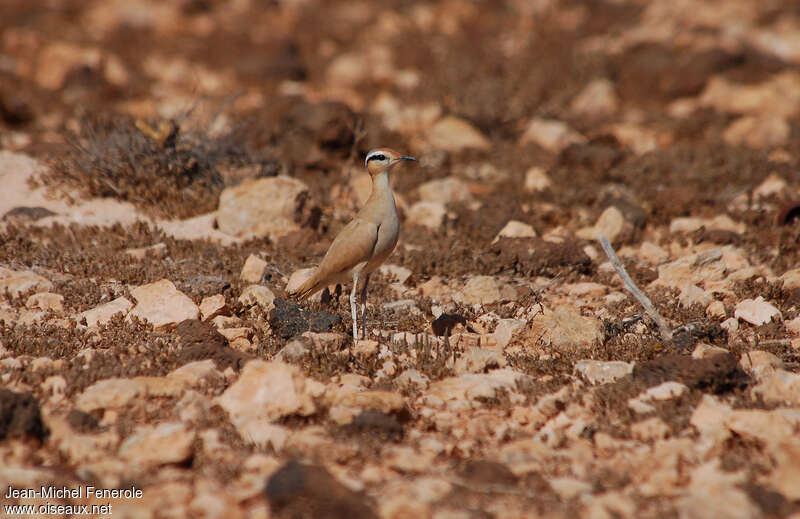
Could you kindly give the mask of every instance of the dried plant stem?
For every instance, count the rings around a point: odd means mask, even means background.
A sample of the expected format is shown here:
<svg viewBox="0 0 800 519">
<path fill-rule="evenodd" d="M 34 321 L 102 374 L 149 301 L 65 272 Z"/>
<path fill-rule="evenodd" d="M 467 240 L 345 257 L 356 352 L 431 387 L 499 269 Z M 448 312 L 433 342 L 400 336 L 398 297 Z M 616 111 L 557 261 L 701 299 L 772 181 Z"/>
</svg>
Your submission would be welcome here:
<svg viewBox="0 0 800 519">
<path fill-rule="evenodd" d="M 638 287 L 627 272 L 625 268 L 615 252 L 612 246 L 606 237 L 601 235 L 598 239 L 609 260 L 623 281 L 625 286 L 634 296 L 644 308 L 646 313 L 655 321 L 659 328 L 663 341 L 669 341 L 672 339 L 672 331 L 665 321 L 657 311 L 650 300 Z"/>
</svg>

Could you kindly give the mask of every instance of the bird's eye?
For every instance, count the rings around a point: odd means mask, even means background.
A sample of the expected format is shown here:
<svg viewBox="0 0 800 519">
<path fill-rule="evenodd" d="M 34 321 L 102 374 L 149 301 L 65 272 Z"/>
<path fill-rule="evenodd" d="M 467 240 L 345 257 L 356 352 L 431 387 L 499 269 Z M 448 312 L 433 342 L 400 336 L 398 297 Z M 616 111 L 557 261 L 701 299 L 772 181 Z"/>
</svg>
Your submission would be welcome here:
<svg viewBox="0 0 800 519">
<path fill-rule="evenodd" d="M 382 154 L 377 154 L 369 157 L 367 161 L 368 162 L 372 160 L 375 160 L 382 161 L 386 160 L 386 156 Z"/>
</svg>

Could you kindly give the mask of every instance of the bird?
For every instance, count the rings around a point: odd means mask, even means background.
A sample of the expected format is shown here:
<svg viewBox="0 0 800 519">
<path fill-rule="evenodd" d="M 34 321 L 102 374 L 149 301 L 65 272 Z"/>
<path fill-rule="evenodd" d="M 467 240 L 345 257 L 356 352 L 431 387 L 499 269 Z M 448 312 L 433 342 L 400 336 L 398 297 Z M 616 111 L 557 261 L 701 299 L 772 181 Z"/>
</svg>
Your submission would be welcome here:
<svg viewBox="0 0 800 519">
<path fill-rule="evenodd" d="M 370 274 L 382 264 L 393 251 L 398 241 L 400 226 L 395 200 L 389 181 L 389 174 L 394 167 L 405 161 L 418 161 L 414 157 L 402 154 L 389 148 L 382 147 L 371 150 L 366 156 L 365 167 L 372 180 L 371 194 L 365 204 L 353 219 L 340 231 L 311 277 L 294 290 L 292 294 L 304 299 L 330 285 L 347 283 L 352 280 L 353 285 L 350 297 L 354 344 L 358 343 L 356 296 L 359 282 L 364 281 L 360 296 L 362 329 L 362 338 L 366 338 L 366 300 Z"/>
</svg>

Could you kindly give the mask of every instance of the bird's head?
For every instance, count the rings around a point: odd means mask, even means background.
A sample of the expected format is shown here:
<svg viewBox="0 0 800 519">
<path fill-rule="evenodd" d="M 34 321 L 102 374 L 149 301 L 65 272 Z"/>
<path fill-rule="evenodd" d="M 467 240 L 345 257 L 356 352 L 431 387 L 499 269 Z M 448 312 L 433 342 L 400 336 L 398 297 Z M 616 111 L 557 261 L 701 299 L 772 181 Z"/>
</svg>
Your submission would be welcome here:
<svg viewBox="0 0 800 519">
<path fill-rule="evenodd" d="M 377 148 L 370 151 L 367 155 L 365 163 L 366 168 L 370 175 L 373 176 L 383 171 L 388 171 L 396 164 L 403 161 L 416 161 L 416 158 L 406 155 L 401 154 L 389 148 Z"/>
</svg>

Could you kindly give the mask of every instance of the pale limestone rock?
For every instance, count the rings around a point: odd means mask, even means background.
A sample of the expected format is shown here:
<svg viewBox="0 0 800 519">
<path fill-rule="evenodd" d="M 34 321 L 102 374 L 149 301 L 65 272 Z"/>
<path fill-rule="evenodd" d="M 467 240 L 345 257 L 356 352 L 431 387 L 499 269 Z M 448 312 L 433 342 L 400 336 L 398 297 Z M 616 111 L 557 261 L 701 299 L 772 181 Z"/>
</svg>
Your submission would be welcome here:
<svg viewBox="0 0 800 519">
<path fill-rule="evenodd" d="M 786 144 L 790 137 L 791 129 L 789 122 L 784 117 L 767 114 L 760 116 L 744 116 L 732 122 L 723 133 L 723 139 L 730 145 L 735 146 L 744 145 L 756 149 L 777 147 Z"/>
<path fill-rule="evenodd" d="M 0 266 L 0 294 L 7 292 L 13 297 L 16 297 L 23 293 L 33 289 L 37 289 L 42 292 L 47 292 L 53 288 L 53 284 L 47 279 L 29 270 L 17 271 L 11 270 Z"/>
<path fill-rule="evenodd" d="M 723 319 L 727 315 L 724 303 L 720 301 L 716 300 L 708 304 L 705 311 L 706 316 L 710 318 Z"/>
<path fill-rule="evenodd" d="M 604 337 L 604 328 L 601 322 L 594 317 L 582 316 L 578 309 L 570 305 L 559 305 L 535 316 L 531 323 L 531 335 L 539 339 L 539 343 L 546 344 L 558 351 L 567 351 L 586 350 L 597 344 L 602 344 Z"/>
<path fill-rule="evenodd" d="M 296 363 L 303 359 L 305 355 L 311 351 L 303 340 L 295 339 L 287 343 L 275 356 L 275 360 L 291 363 Z"/>
<path fill-rule="evenodd" d="M 430 382 L 428 377 L 415 369 L 409 369 L 404 371 L 394 379 L 394 383 L 397 389 L 409 391 L 409 390 L 422 391 L 428 388 Z"/>
<path fill-rule="evenodd" d="M 651 284 L 655 286 L 664 286 L 679 289 L 688 284 L 696 284 L 702 287 L 709 283 L 723 280 L 728 273 L 728 267 L 723 261 L 723 249 L 715 248 L 700 253 L 688 255 L 668 263 L 660 265 L 658 269 L 659 277 Z"/>
<path fill-rule="evenodd" d="M 441 149 L 450 152 L 458 152 L 467 148 L 472 148 L 481 150 L 485 150 L 491 148 L 491 142 L 476 128 L 468 121 L 452 116 L 445 116 L 437 121 L 430 129 L 427 135 L 427 142 L 431 147 Z"/>
<path fill-rule="evenodd" d="M 574 98 L 570 104 L 570 111 L 576 115 L 587 117 L 600 117 L 613 114 L 618 110 L 619 104 L 619 100 L 616 94 L 613 82 L 606 78 L 598 78 L 593 80 L 583 88 L 583 90 Z"/>
<path fill-rule="evenodd" d="M 455 177 L 451 176 L 446 178 L 431 180 L 418 186 L 419 195 L 421 200 L 431 202 L 438 202 L 444 204 L 459 202 L 470 202 L 473 198 L 466 183 Z"/>
<path fill-rule="evenodd" d="M 553 153 L 559 153 L 568 146 L 575 143 L 582 143 L 586 142 L 586 138 L 571 128 L 565 123 L 559 120 L 534 118 L 528 125 L 520 140 L 520 145 L 525 145 L 529 143 L 534 143 L 538 145 L 542 148 Z"/>
<path fill-rule="evenodd" d="M 768 198 L 772 196 L 776 196 L 781 194 L 787 192 L 789 188 L 787 182 L 781 177 L 775 173 L 770 173 L 762 183 L 753 190 L 753 196 L 756 200 L 760 198 Z"/>
<path fill-rule="evenodd" d="M 719 517 L 724 517 L 732 519 L 755 519 L 763 515 L 757 505 L 752 502 L 745 491 L 741 490 L 738 486 L 746 482 L 747 476 L 743 471 L 734 473 L 723 471 L 719 466 L 719 459 L 714 459 L 691 470 L 691 481 L 687 488 L 688 494 L 679 500 L 678 509 L 681 516 L 690 519 L 711 519 Z"/>
<path fill-rule="evenodd" d="M 456 375 L 460 375 L 466 373 L 484 373 L 491 369 L 503 368 L 507 366 L 507 362 L 502 352 L 495 350 L 489 350 L 476 347 L 468 347 L 459 357 L 456 361 L 453 369 Z"/>
<path fill-rule="evenodd" d="M 420 452 L 410 446 L 400 445 L 389 447 L 383 451 L 383 462 L 388 464 L 389 467 L 402 473 L 423 473 L 428 471 L 432 465 L 435 457 L 435 453 L 429 452 Z"/>
<path fill-rule="evenodd" d="M 215 362 L 211 359 L 190 362 L 170 372 L 167 377 L 177 380 L 189 387 L 196 387 L 205 385 L 208 381 L 221 380 L 223 377 L 222 373 L 216 368 Z"/>
<path fill-rule="evenodd" d="M 493 338 L 498 348 L 505 348 L 511 341 L 514 336 L 523 330 L 527 323 L 527 321 L 523 319 L 500 319 L 492 335 Z"/>
<path fill-rule="evenodd" d="M 790 333 L 795 336 L 800 336 L 800 316 L 788 321 L 785 321 L 784 325 L 786 329 Z"/>
<path fill-rule="evenodd" d="M 316 269 L 316 268 L 311 267 L 307 268 L 299 269 L 293 273 L 290 277 L 285 289 L 287 293 L 293 293 L 306 281 L 312 277 Z"/>
<path fill-rule="evenodd" d="M 291 177 L 279 176 L 278 177 L 262 178 L 233 187 L 226 188 L 220 195 L 217 223 L 222 232 L 236 237 L 253 236 L 261 237 L 267 236 L 274 240 L 290 232 L 299 228 L 294 219 L 299 197 L 307 195 L 308 187 L 300 181 Z"/>
<path fill-rule="evenodd" d="M 63 295 L 49 292 L 40 292 L 30 296 L 26 301 L 26 307 L 31 309 L 50 310 L 57 312 L 63 311 Z"/>
<path fill-rule="evenodd" d="M 652 128 L 631 122 L 619 122 L 611 125 L 609 128 L 610 133 L 622 144 L 632 149 L 638 156 L 658 149 L 659 145 L 659 134 L 655 131 Z"/>
<path fill-rule="evenodd" d="M 412 271 L 405 267 L 393 264 L 383 264 L 378 269 L 380 273 L 398 283 L 403 284 L 412 275 Z"/>
<path fill-rule="evenodd" d="M 549 459 L 552 453 L 552 448 L 540 440 L 532 438 L 527 438 L 509 442 L 501 447 L 499 453 L 499 461 L 505 464 L 515 475 L 520 476 L 533 472 L 539 472 L 544 462 Z M 549 481 L 554 490 L 561 487 L 557 482 L 554 486 L 553 479 Z M 586 492 L 591 492 L 591 485 L 586 484 Z M 583 492 L 582 488 L 577 493 Z"/>
<path fill-rule="evenodd" d="M 62 402 L 66 398 L 67 381 L 62 375 L 52 375 L 45 379 L 42 384 L 42 388 L 45 392 L 45 393 L 50 395 L 49 402 L 54 404 Z"/>
<path fill-rule="evenodd" d="M 577 231 L 576 235 L 580 238 L 591 240 L 597 240 L 601 236 L 605 236 L 612 243 L 623 234 L 626 230 L 629 231 L 632 227 L 630 223 L 626 222 L 622 213 L 616 206 L 610 206 L 605 209 L 596 222 L 594 226 L 581 229 Z"/>
<path fill-rule="evenodd" d="M 693 358 L 700 359 L 716 355 L 723 354 L 728 354 L 729 350 L 723 348 L 700 342 L 698 343 L 693 351 L 692 356 Z"/>
<path fill-rule="evenodd" d="M 254 254 L 250 254 L 246 260 L 240 275 L 240 279 L 244 282 L 250 284 L 259 284 L 262 279 L 268 263 Z"/>
<path fill-rule="evenodd" d="M 253 332 L 252 328 L 249 328 L 245 326 L 241 326 L 236 328 L 221 328 L 216 331 L 220 332 L 218 333 L 227 339 L 229 343 L 233 343 L 239 339 L 249 340 Z"/>
<path fill-rule="evenodd" d="M 800 288 L 800 268 L 789 270 L 782 274 L 780 278 L 783 282 L 783 289 L 787 290 L 796 288 Z"/>
<path fill-rule="evenodd" d="M 535 166 L 528 169 L 525 174 L 524 188 L 528 192 L 538 192 L 546 190 L 552 186 L 552 181 L 543 168 Z"/>
<path fill-rule="evenodd" d="M 112 408 L 125 406 L 134 399 L 146 396 L 147 392 L 146 384 L 137 378 L 112 378 L 98 381 L 84 390 L 76 399 L 76 407 L 81 410 L 88 412 L 98 409 Z"/>
<path fill-rule="evenodd" d="M 270 289 L 264 286 L 254 284 L 246 287 L 242 292 L 238 300 L 241 303 L 246 306 L 259 305 L 266 313 L 274 307 L 275 294 Z"/>
<path fill-rule="evenodd" d="M 378 341 L 372 340 L 367 340 L 363 339 L 358 341 L 357 345 L 352 349 L 354 354 L 361 357 L 370 357 L 378 353 L 380 345 L 379 345 Z"/>
<path fill-rule="evenodd" d="M 596 297 L 600 297 L 604 295 L 608 292 L 608 287 L 599 283 L 587 282 L 580 282 L 578 283 L 570 283 L 564 284 L 563 289 L 567 291 L 565 292 L 572 297 L 579 298 Z"/>
<path fill-rule="evenodd" d="M 536 237 L 537 234 L 532 226 L 523 222 L 515 220 L 509 220 L 506 224 L 499 232 L 494 239 L 493 244 L 501 238 L 527 238 Z"/>
<path fill-rule="evenodd" d="M 34 79 L 39 86 L 48 90 L 56 90 L 61 88 L 67 75 L 72 71 L 81 68 L 99 70 L 103 58 L 101 50 L 96 47 L 82 47 L 63 41 L 58 41 L 45 46 L 39 55 Z"/>
<path fill-rule="evenodd" d="M 759 296 L 755 299 L 745 299 L 736 305 L 734 314 L 735 318 L 745 321 L 756 326 L 759 326 L 770 322 L 773 318 L 782 319 L 780 310 L 770 303 L 764 300 L 762 296 Z"/>
<path fill-rule="evenodd" d="M 800 75 L 795 71 L 787 71 L 776 74 L 767 80 L 752 84 L 740 84 L 734 83 L 720 76 L 711 77 L 700 97 L 701 105 L 710 106 L 721 112 L 740 113 L 753 115 L 790 116 L 796 114 L 800 103 Z"/>
<path fill-rule="evenodd" d="M 317 411 L 313 399 L 313 385 L 295 366 L 279 362 L 267 362 L 259 360 L 251 360 L 246 364 L 237 381 L 215 400 L 229 415 L 233 424 L 239 430 L 246 427 L 251 431 L 247 423 L 253 421 L 264 424 L 291 414 L 308 416 Z"/>
<path fill-rule="evenodd" d="M 761 372 L 758 378 L 759 382 L 752 390 L 753 394 L 760 397 L 768 404 L 774 404 L 800 406 L 800 374 L 795 373 L 784 370 L 777 367 L 768 368 Z M 747 356 L 743 355 L 742 360 Z"/>
<path fill-rule="evenodd" d="M 166 257 L 168 251 L 165 243 L 158 243 L 147 247 L 135 248 L 125 250 L 125 254 L 126 254 L 134 259 L 141 261 L 148 257 L 148 255 L 154 258 L 162 258 Z"/>
<path fill-rule="evenodd" d="M 759 379 L 766 374 L 775 370 L 783 367 L 783 361 L 775 355 L 769 352 L 761 350 L 752 350 L 744 353 L 740 358 L 739 364 L 741 368 L 757 379 Z"/>
<path fill-rule="evenodd" d="M 669 253 L 659 246 L 651 242 L 645 241 L 640 246 L 638 254 L 639 258 L 646 263 L 655 266 L 665 262 L 669 259 Z"/>
<path fill-rule="evenodd" d="M 700 434 L 702 441 L 706 443 L 708 448 L 719 445 L 731 436 L 730 430 L 726 424 L 731 415 L 732 411 L 731 406 L 722 403 L 715 397 L 705 393 L 690 417 L 690 423 Z"/>
<path fill-rule="evenodd" d="M 463 288 L 463 289 L 454 295 L 454 300 L 463 304 L 471 305 L 476 304 L 491 304 L 500 301 L 502 297 L 500 285 L 494 277 L 490 276 L 472 276 Z"/>
<path fill-rule="evenodd" d="M 800 440 L 793 438 L 789 440 L 773 446 L 769 449 L 771 458 L 775 461 L 775 469 L 765 479 L 766 482 L 785 497 L 788 501 L 797 501 L 800 497 Z"/>
<path fill-rule="evenodd" d="M 746 225 L 740 222 L 736 222 L 727 215 L 719 215 L 712 218 L 686 217 L 678 217 L 673 219 L 670 223 L 670 233 L 687 233 L 694 232 L 705 226 L 706 230 L 726 231 L 733 232 L 739 234 L 745 233 Z"/>
<path fill-rule="evenodd" d="M 326 392 L 326 399 L 330 403 L 329 416 L 334 422 L 341 425 L 349 423 L 364 410 L 371 410 L 386 413 L 398 412 L 405 408 L 406 404 L 404 397 L 398 393 L 378 390 L 354 390 L 347 388 L 339 388 Z"/>
<path fill-rule="evenodd" d="M 508 368 L 494 370 L 485 374 L 464 374 L 457 377 L 446 378 L 431 384 L 424 398 L 432 404 L 439 403 L 443 404 L 449 401 L 459 401 L 496 398 L 498 391 L 515 391 L 517 382 L 523 375 Z"/>
<path fill-rule="evenodd" d="M 720 326 L 727 331 L 730 336 L 731 336 L 737 332 L 739 328 L 739 322 L 737 318 L 731 317 L 720 323 Z"/>
<path fill-rule="evenodd" d="M 182 462 L 192 456 L 192 444 L 195 438 L 195 432 L 187 429 L 185 425 L 179 422 L 172 423 L 166 422 L 154 426 L 150 425 L 139 426 L 120 446 L 119 453 L 122 458 L 135 465 L 147 467 Z"/>
<path fill-rule="evenodd" d="M 663 401 L 673 399 L 681 396 L 689 390 L 686 385 L 673 381 L 668 381 L 650 388 L 644 392 L 639 397 L 645 400 L 650 400 Z"/>
<path fill-rule="evenodd" d="M 131 289 L 131 295 L 136 299 L 137 304 L 128 314 L 127 318 L 137 317 L 148 321 L 156 328 L 181 322 L 188 319 L 197 319 L 199 315 L 199 309 L 190 298 L 178 290 L 172 282 L 165 278 L 156 282 Z"/>
<path fill-rule="evenodd" d="M 707 307 L 713 299 L 713 295 L 694 284 L 686 284 L 681 290 L 679 297 L 679 301 L 682 307 L 688 308 L 694 305 L 698 305 L 703 307 Z"/>
<path fill-rule="evenodd" d="M 340 351 L 349 340 L 351 336 L 347 334 L 335 332 L 324 332 L 318 333 L 307 331 L 300 336 L 308 340 L 309 340 L 314 350 L 321 351 Z"/>
<path fill-rule="evenodd" d="M 652 441 L 664 439 L 668 437 L 670 433 L 670 428 L 664 421 L 657 417 L 651 417 L 631 425 L 631 433 L 634 439 L 641 441 Z"/>
<path fill-rule="evenodd" d="M 592 493 L 592 484 L 569 477 L 558 477 L 549 479 L 548 482 L 553 491 L 563 500 L 569 500 L 584 495 L 588 495 Z"/>
<path fill-rule="evenodd" d="M 424 201 L 419 201 L 412 205 L 408 214 L 408 222 L 411 224 L 420 225 L 435 230 L 440 228 L 444 221 L 447 211 L 443 204 L 438 202 Z"/>
<path fill-rule="evenodd" d="M 204 297 L 199 306 L 200 316 L 203 321 L 208 321 L 218 316 L 228 314 L 229 311 L 226 304 L 225 296 L 221 294 L 216 294 L 216 295 Z"/>
<path fill-rule="evenodd" d="M 796 428 L 800 422 L 800 416 L 796 410 L 790 410 L 789 414 L 779 410 L 747 409 L 736 409 L 731 412 L 726 424 L 730 430 L 746 439 L 753 439 L 762 441 L 769 445 L 779 443 L 794 436 Z"/>
<path fill-rule="evenodd" d="M 620 361 L 610 361 L 580 360 L 575 364 L 574 371 L 579 374 L 591 384 L 603 384 L 612 382 L 623 376 L 632 373 L 634 364 Z"/>
</svg>

